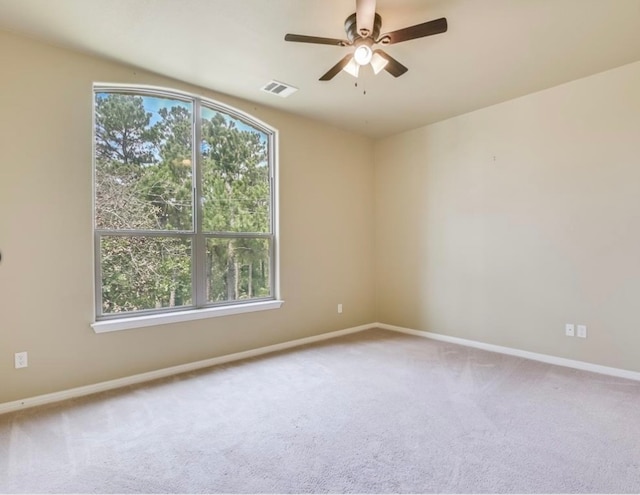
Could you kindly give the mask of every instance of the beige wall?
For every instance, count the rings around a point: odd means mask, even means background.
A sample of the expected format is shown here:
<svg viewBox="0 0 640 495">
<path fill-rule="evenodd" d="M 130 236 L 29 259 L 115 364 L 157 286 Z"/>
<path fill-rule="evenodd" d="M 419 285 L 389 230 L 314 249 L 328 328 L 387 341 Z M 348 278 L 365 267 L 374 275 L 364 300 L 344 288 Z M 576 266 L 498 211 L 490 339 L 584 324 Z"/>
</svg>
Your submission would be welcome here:
<svg viewBox="0 0 640 495">
<path fill-rule="evenodd" d="M 372 143 L 369 139 L 277 111 L 199 89 L 135 69 L 42 44 L 0 32 L 0 247 L 3 257 L 0 267 L 0 403 L 93 383 L 367 323 L 374 321 L 373 236 L 373 204 Z M 281 290 L 285 305 L 277 310 L 97 335 L 92 330 L 93 300 L 91 144 L 92 88 L 93 81 L 145 84 L 176 88 L 202 94 L 245 110 L 280 130 Z M 29 352 L 29 368 L 14 370 L 13 352 Z M 344 314 L 337 315 L 337 303 L 344 303 Z"/>
<path fill-rule="evenodd" d="M 605 365 L 639 371 L 640 325 L 640 62 L 379 141 L 375 144 L 377 316 L 380 322 Z M 588 324 L 588 339 L 564 337 L 564 323 Z"/>
<path fill-rule="evenodd" d="M 373 143 L 368 139 L 318 123 L 123 66 L 0 32 L 0 251 L 0 403 L 38 395 L 376 321 L 638 371 L 640 260 L 640 62 Z M 93 81 L 159 85 L 198 93 L 241 108 L 280 130 L 281 286 L 285 305 L 278 310 L 96 335 L 92 328 L 91 110 Z M 588 324 L 588 340 L 562 336 L 566 322 Z M 29 368 L 13 369 L 13 352 L 29 351 Z M 344 314 L 336 314 L 336 303 L 344 303 Z"/>
</svg>

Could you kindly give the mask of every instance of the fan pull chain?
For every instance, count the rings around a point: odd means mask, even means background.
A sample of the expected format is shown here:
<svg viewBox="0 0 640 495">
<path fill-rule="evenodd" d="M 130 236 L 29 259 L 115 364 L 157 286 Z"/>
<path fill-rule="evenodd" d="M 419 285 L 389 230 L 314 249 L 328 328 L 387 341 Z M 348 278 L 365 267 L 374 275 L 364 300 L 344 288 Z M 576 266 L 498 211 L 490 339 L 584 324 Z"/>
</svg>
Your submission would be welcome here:
<svg viewBox="0 0 640 495">
<path fill-rule="evenodd" d="M 366 96 L 367 92 L 366 94 L 366 85 L 363 90 L 363 96 Z M 355 88 L 358 88 L 358 82 L 356 81 L 354 85 L 355 85 Z"/>
</svg>

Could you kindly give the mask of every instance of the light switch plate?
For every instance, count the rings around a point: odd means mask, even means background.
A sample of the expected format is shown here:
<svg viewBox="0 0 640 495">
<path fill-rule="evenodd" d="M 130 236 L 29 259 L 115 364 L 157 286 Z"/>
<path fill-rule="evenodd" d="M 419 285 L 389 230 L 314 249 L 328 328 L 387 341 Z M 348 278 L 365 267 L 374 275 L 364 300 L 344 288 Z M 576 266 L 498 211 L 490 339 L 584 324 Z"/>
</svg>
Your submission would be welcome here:
<svg viewBox="0 0 640 495">
<path fill-rule="evenodd" d="M 577 325 L 577 337 L 583 338 L 587 338 L 587 326 L 585 325 Z"/>
</svg>

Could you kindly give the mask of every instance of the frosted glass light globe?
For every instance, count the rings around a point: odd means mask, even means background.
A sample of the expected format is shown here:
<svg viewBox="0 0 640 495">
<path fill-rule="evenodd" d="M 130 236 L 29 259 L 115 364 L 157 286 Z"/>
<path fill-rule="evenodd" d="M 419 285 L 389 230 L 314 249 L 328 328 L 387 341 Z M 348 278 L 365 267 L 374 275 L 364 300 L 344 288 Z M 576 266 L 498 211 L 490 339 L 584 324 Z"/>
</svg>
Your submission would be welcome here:
<svg viewBox="0 0 640 495">
<path fill-rule="evenodd" d="M 354 52 L 354 58 L 356 62 L 360 65 L 366 65 L 370 63 L 372 56 L 372 51 L 370 47 L 364 44 L 357 47 Z"/>
</svg>

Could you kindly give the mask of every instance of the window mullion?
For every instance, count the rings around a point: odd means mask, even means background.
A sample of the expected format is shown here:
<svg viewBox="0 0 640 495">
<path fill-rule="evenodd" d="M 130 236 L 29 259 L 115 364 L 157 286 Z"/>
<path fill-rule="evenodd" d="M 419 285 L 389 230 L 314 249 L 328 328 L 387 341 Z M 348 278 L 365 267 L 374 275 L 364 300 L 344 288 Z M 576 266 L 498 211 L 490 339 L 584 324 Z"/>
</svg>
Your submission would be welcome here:
<svg viewBox="0 0 640 495">
<path fill-rule="evenodd" d="M 194 110 L 194 142 L 193 147 L 194 161 L 194 228 L 195 232 L 194 245 L 193 280 L 193 286 L 194 302 L 197 308 L 206 305 L 206 244 L 203 232 L 203 207 L 202 196 L 203 192 L 202 185 L 203 181 L 202 174 L 202 152 L 201 148 L 202 134 L 201 103 L 199 99 L 195 99 Z"/>
</svg>

